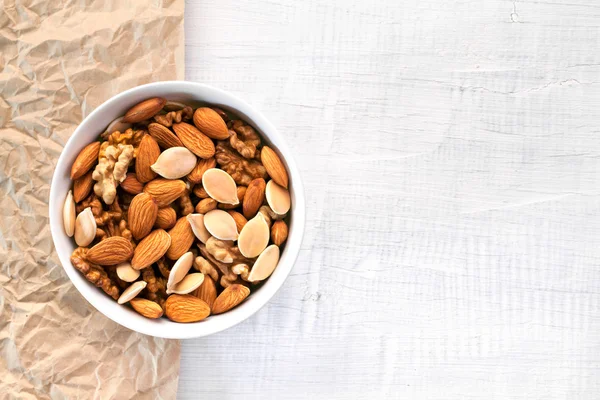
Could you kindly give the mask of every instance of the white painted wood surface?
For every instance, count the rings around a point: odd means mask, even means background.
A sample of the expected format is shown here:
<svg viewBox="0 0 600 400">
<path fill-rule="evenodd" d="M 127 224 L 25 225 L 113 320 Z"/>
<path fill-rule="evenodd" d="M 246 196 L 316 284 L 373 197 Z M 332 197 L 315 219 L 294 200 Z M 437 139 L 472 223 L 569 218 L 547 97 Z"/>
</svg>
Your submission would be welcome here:
<svg viewBox="0 0 600 400">
<path fill-rule="evenodd" d="M 497 399 L 597 399 L 600 394 L 600 136 L 600 4 L 594 0 L 505 1 L 367 0 L 303 1 L 281 0 L 205 0 L 186 3 L 186 79 L 213 84 L 238 94 L 262 110 L 287 137 L 302 170 L 310 209 L 303 249 L 290 279 L 270 304 L 246 322 L 219 335 L 183 342 L 179 391 L 179 399 L 215 398 L 276 399 L 308 398 Z"/>
</svg>

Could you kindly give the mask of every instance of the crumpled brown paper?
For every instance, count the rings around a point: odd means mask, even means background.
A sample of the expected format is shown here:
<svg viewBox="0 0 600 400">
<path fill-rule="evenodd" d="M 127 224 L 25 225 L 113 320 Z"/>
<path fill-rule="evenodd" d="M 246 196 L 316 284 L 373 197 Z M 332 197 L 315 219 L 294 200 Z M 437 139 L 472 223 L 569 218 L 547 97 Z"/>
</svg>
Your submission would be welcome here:
<svg viewBox="0 0 600 400">
<path fill-rule="evenodd" d="M 124 90 L 147 82 L 183 78 L 184 59 L 183 0 L 149 2 L 142 0 L 114 1 L 4 0 L 0 14 L 0 213 L 0 397 L 26 399 L 111 398 L 175 398 L 179 371 L 179 342 L 152 338 L 133 332 L 114 323 L 92 308 L 70 282 L 55 253 L 49 227 L 48 210 L 49 185 L 56 162 L 65 143 L 80 121 L 103 101 Z"/>
</svg>

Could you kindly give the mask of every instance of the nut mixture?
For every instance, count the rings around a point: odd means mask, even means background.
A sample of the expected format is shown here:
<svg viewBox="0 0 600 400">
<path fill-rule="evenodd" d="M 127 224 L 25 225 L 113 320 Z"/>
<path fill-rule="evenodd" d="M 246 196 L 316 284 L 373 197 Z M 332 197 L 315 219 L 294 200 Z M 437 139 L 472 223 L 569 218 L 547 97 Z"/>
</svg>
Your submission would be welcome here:
<svg viewBox="0 0 600 400">
<path fill-rule="evenodd" d="M 128 304 L 138 313 L 148 318 L 166 317 L 175 322 L 195 322 L 230 310 L 243 302 L 277 267 L 281 248 L 287 239 L 290 204 L 287 172 L 280 158 L 270 147 L 262 145 L 261 137 L 252 126 L 220 109 L 208 106 L 198 108 L 160 98 L 151 98 L 134 106 L 122 117 L 110 123 L 98 141 L 88 144 L 77 157 L 71 168 L 72 189 L 66 197 L 63 210 L 65 232 L 76 241 L 77 247 L 71 257 L 72 264 L 87 279 L 120 304 Z"/>
</svg>

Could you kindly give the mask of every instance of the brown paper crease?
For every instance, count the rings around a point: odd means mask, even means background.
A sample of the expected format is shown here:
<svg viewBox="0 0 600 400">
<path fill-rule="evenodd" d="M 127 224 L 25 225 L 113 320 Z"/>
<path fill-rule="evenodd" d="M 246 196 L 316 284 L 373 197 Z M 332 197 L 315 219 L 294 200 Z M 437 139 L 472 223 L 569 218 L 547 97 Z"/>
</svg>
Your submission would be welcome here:
<svg viewBox="0 0 600 400">
<path fill-rule="evenodd" d="M 92 308 L 70 282 L 55 254 L 49 228 L 48 209 L 49 186 L 55 164 L 64 145 L 80 121 L 103 101 L 124 90 L 148 82 L 183 78 L 184 58 L 183 1 L 68 1 L 6 0 L 0 3 L 0 127 L 0 398 L 44 399 L 91 398 L 105 399 L 144 398 L 170 399 L 176 397 L 179 365 L 179 342 L 153 338 L 135 333 L 114 323 Z"/>
</svg>

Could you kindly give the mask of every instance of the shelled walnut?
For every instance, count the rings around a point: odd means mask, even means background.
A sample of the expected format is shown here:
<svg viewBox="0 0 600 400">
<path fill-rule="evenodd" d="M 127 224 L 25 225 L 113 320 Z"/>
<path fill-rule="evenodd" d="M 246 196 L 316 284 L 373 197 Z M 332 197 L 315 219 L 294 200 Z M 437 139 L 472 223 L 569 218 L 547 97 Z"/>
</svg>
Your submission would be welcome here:
<svg viewBox="0 0 600 400">
<path fill-rule="evenodd" d="M 252 159 L 256 157 L 257 149 L 261 142 L 260 138 L 256 132 L 252 127 L 240 120 L 237 120 L 232 122 L 232 129 L 230 129 L 230 145 L 242 156 L 248 159 Z"/>
<path fill-rule="evenodd" d="M 266 179 L 267 175 L 265 167 L 258 161 L 245 159 L 236 152 L 227 142 L 219 141 L 216 146 L 215 158 L 218 165 L 232 177 L 237 184 L 247 186 L 253 179 L 260 178 Z"/>
<path fill-rule="evenodd" d="M 100 156 L 98 164 L 93 172 L 92 177 L 97 182 L 94 186 L 94 192 L 97 196 L 102 198 L 105 203 L 111 205 L 116 196 L 116 190 L 117 184 L 121 182 L 125 179 L 128 167 L 134 155 L 134 150 L 132 145 L 116 144 L 118 145 L 110 145 L 109 142 L 105 142 L 101 145 Z"/>
<path fill-rule="evenodd" d="M 193 108 L 187 106 L 182 109 L 175 111 L 170 111 L 165 114 L 161 114 L 154 116 L 154 121 L 166 127 L 171 127 L 175 123 L 179 123 L 184 120 L 188 120 L 192 119 L 193 113 Z"/>
</svg>

